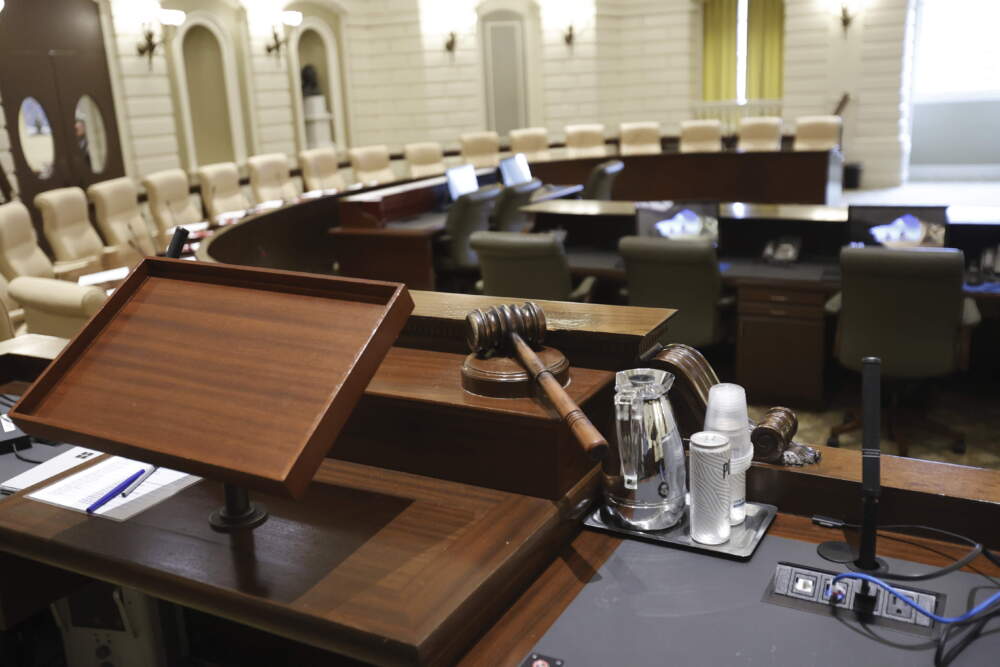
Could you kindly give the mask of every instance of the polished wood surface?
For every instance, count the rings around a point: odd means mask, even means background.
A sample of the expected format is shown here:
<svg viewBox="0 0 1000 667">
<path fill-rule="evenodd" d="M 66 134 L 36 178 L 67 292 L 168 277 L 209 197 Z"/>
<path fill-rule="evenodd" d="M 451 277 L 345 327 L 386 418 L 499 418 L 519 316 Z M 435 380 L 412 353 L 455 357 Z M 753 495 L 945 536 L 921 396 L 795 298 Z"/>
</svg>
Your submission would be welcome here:
<svg viewBox="0 0 1000 667">
<path fill-rule="evenodd" d="M 392 284 L 147 257 L 22 398 L 10 414 L 25 431 L 57 441 L 70 442 L 249 487 L 301 496 L 323 457 L 406 320 L 413 305 L 403 286 Z"/>
<path fill-rule="evenodd" d="M 443 225 L 438 228 L 426 226 L 407 228 L 363 227 L 336 227 L 328 232 L 332 245 L 332 258 L 336 262 L 340 273 L 354 277 L 385 280 L 404 283 L 409 289 L 433 290 L 437 282 L 434 267 L 434 237 L 443 230 Z"/>
<path fill-rule="evenodd" d="M 567 215 L 580 216 L 631 216 L 636 214 L 635 201 L 598 200 L 570 199 L 559 199 L 555 200 L 534 203 L 521 207 L 522 211 L 533 214 Z"/>
<path fill-rule="evenodd" d="M 777 151 L 754 153 L 723 152 L 715 153 L 665 153 L 657 155 L 618 156 L 530 163 L 532 175 L 548 183 L 564 183 L 585 182 L 594 166 L 606 160 L 619 159 L 625 163 L 625 168 L 617 177 L 613 191 L 613 199 L 638 201 L 672 199 L 731 201 L 752 201 L 766 203 L 805 203 L 820 204 L 836 202 L 840 199 L 843 159 L 838 151 L 820 152 L 794 152 Z"/>
<path fill-rule="evenodd" d="M 211 530 L 204 517 L 221 502 L 221 485 L 205 480 L 125 522 L 108 521 L 29 500 L 22 493 L 0 503 L 0 546 L 4 551 L 140 590 L 153 596 L 229 618 L 254 627 L 377 664 L 400 665 L 451 664 L 551 559 L 572 534 L 573 523 L 567 520 L 574 505 L 595 490 L 593 474 L 560 503 L 326 459 L 302 503 L 275 497 L 264 498 L 272 517 L 255 531 L 223 535 Z"/>
<path fill-rule="evenodd" d="M 652 308 L 535 300 L 545 313 L 547 324 L 545 343 L 563 352 L 573 366 L 617 371 L 632 366 L 639 357 L 653 347 L 666 329 L 669 320 L 677 311 L 667 308 Z M 460 353 L 468 352 L 465 340 L 466 316 L 472 310 L 489 308 L 510 303 L 511 298 L 477 295 L 411 291 L 415 306 L 398 341 L 398 345 Z"/>
<path fill-rule="evenodd" d="M 390 350 L 328 455 L 335 458 L 555 500 L 560 498 L 594 467 L 557 413 L 540 392 L 531 398 L 495 398 L 474 394 L 463 389 L 461 371 L 466 355 L 399 347 Z M 602 431 L 610 433 L 613 373 L 572 366 L 566 391 Z"/>
<path fill-rule="evenodd" d="M 622 538 L 584 528 L 574 539 L 462 659 L 458 664 L 462 667 L 489 665 L 496 667 L 517 667 L 588 582 L 593 578 L 622 542 Z M 878 546 L 880 555 L 941 567 L 966 554 L 966 547 L 936 540 L 895 533 L 882 533 Z M 841 538 L 841 533 L 817 526 L 805 517 L 779 513 L 769 531 L 769 535 L 813 543 Z M 1000 576 L 1000 568 L 980 556 L 964 570 L 996 577 Z"/>
</svg>

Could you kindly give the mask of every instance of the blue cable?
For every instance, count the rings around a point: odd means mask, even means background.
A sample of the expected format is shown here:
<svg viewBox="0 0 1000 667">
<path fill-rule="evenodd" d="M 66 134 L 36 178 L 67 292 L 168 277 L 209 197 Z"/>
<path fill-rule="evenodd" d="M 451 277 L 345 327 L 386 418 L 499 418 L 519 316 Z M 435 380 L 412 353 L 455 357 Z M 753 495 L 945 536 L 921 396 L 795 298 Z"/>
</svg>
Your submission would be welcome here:
<svg viewBox="0 0 1000 667">
<path fill-rule="evenodd" d="M 898 598 L 918 612 L 940 623 L 949 624 L 965 622 L 1000 601 L 1000 592 L 996 593 L 982 603 L 960 616 L 954 617 L 943 617 L 925 609 L 904 594 L 878 578 L 866 574 L 850 572 L 837 575 L 831 580 L 831 585 L 842 579 L 851 578 L 865 580 L 882 588 Z"/>
</svg>

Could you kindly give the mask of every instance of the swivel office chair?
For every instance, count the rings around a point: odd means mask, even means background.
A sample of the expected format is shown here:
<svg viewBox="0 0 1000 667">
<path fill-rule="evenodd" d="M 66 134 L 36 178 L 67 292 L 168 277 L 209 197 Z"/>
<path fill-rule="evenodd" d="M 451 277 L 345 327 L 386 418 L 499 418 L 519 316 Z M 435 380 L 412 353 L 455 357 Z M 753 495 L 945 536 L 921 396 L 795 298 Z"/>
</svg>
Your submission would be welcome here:
<svg viewBox="0 0 1000 667">
<path fill-rule="evenodd" d="M 93 286 L 83 286 L 68 282 L 46 278 L 28 277 L 19 277 L 10 282 L 8 289 L 11 298 L 23 307 L 27 333 L 35 333 L 71 339 L 103 305 L 107 297 L 101 289 Z"/>
<path fill-rule="evenodd" d="M 661 343 L 681 343 L 696 347 L 705 347 L 722 341 L 724 334 L 721 318 L 721 310 L 732 305 L 733 299 L 722 295 L 722 281 L 715 249 L 710 239 L 676 240 L 652 237 L 625 236 L 619 242 L 619 252 L 625 264 L 629 305 L 649 307 L 670 307 L 680 311 L 671 319 L 665 335 L 661 339 Z"/>
<path fill-rule="evenodd" d="M 502 189 L 500 185 L 489 185 L 461 196 L 450 206 L 445 223 L 445 234 L 437 242 L 438 248 L 435 254 L 438 274 L 442 279 L 445 291 L 462 291 L 471 292 L 479 273 L 479 261 L 470 244 L 470 237 L 475 231 L 488 231 L 490 217 L 494 210 Z"/>
<path fill-rule="evenodd" d="M 547 129 L 543 127 L 534 127 L 510 130 L 510 148 L 512 153 L 523 153 L 529 162 L 551 160 Z"/>
<path fill-rule="evenodd" d="M 235 164 L 230 162 L 205 165 L 198 168 L 197 173 L 200 186 L 201 196 L 209 217 L 215 219 L 224 214 L 246 211 L 250 205 L 241 188 L 239 180 L 239 173 Z"/>
<path fill-rule="evenodd" d="M 479 257 L 482 273 L 482 290 L 485 295 L 508 297 L 520 299 L 535 299 L 585 301 L 589 299 L 594 281 L 593 277 L 586 278 L 575 291 L 572 286 L 570 271 L 561 239 L 557 234 L 551 233 L 530 234 L 505 232 L 475 232 L 471 238 L 471 245 Z"/>
<path fill-rule="evenodd" d="M 303 183 L 306 191 L 329 190 L 341 191 L 345 189 L 346 185 L 339 169 L 338 156 L 336 150 L 331 147 L 304 150 L 299 152 L 299 162 L 302 173 Z"/>
<path fill-rule="evenodd" d="M 287 156 L 281 152 L 251 156 L 247 163 L 252 194 L 256 203 L 279 200 L 284 201 L 292 201 L 298 197 L 298 190 L 291 177 L 289 164 Z"/>
<path fill-rule="evenodd" d="M 462 160 L 478 168 L 496 167 L 499 162 L 499 155 L 500 145 L 499 136 L 494 130 L 461 134 L 460 139 L 460 152 Z"/>
<path fill-rule="evenodd" d="M 681 153 L 706 153 L 722 151 L 722 131 L 721 122 L 716 119 L 706 119 L 702 120 L 686 120 L 681 123 L 679 148 Z"/>
<path fill-rule="evenodd" d="M 781 139 L 782 119 L 778 117 L 763 117 L 745 117 L 740 120 L 738 131 L 738 150 L 745 152 L 781 151 Z"/>
<path fill-rule="evenodd" d="M 841 139 L 842 121 L 840 116 L 828 115 L 830 116 L 804 116 L 796 119 L 796 131 L 793 148 L 796 151 L 825 151 L 839 147 Z"/>
<path fill-rule="evenodd" d="M 398 180 L 392 168 L 388 147 L 384 145 L 374 145 L 365 147 L 351 148 L 349 152 L 350 160 L 356 181 L 368 186 L 385 184 Z"/>
<path fill-rule="evenodd" d="M 91 257 L 53 264 L 38 245 L 38 239 L 27 208 L 17 199 L 0 206 L 0 272 L 8 281 L 20 276 L 28 276 L 74 280 L 84 273 L 100 270 L 100 266 L 95 266 L 95 260 Z"/>
<path fill-rule="evenodd" d="M 621 156 L 634 155 L 657 155 L 662 153 L 662 149 L 660 133 L 660 123 L 655 122 L 640 122 L 620 123 L 619 152 Z"/>
<path fill-rule="evenodd" d="M 43 218 L 43 231 L 58 264 L 76 262 L 84 267 L 74 274 L 81 275 L 128 264 L 135 254 L 129 247 L 124 248 L 106 247 L 91 224 L 88 216 L 86 195 L 82 189 L 77 187 L 66 187 L 37 194 L 34 201 Z"/>
<path fill-rule="evenodd" d="M 93 204 L 98 228 L 108 245 L 120 248 L 122 256 L 130 266 L 138 263 L 143 256 L 156 256 L 156 248 L 148 226 L 139 209 L 137 188 L 131 178 L 123 177 L 93 184 L 87 188 L 88 197 Z"/>
<path fill-rule="evenodd" d="M 158 231 L 157 248 L 164 249 L 168 246 L 173 227 L 203 221 L 203 215 L 192 199 L 187 173 L 178 168 L 156 172 L 148 175 L 141 180 L 147 192 L 148 208 Z"/>
<path fill-rule="evenodd" d="M 582 199 L 597 200 L 611 200 L 614 182 L 619 174 L 624 168 L 624 163 L 620 160 L 608 160 L 597 165 L 593 168 L 580 195 Z"/>
<path fill-rule="evenodd" d="M 529 230 L 533 224 L 528 214 L 521 212 L 521 207 L 527 205 L 536 192 L 542 187 L 542 182 L 537 178 L 530 181 L 504 188 L 497 203 L 494 218 L 496 230 L 503 232 L 524 232 Z"/>
<path fill-rule="evenodd" d="M 409 166 L 409 174 L 412 179 L 443 175 L 446 170 L 442 147 L 438 142 L 419 142 L 407 144 L 404 148 L 404 154 Z"/>
<path fill-rule="evenodd" d="M 572 159 L 592 157 L 603 157 L 607 155 L 607 149 L 604 136 L 605 128 L 603 124 L 595 123 L 587 124 L 566 125 L 565 130 L 566 153 L 568 158 Z"/>
<path fill-rule="evenodd" d="M 908 442 L 899 431 L 899 398 L 905 382 L 941 377 L 958 371 L 965 363 L 967 335 L 981 318 L 973 300 L 962 297 L 964 256 L 960 250 L 947 248 L 890 249 L 878 247 L 855 248 L 844 247 L 840 256 L 843 294 L 834 354 L 845 368 L 860 372 L 862 357 L 874 356 L 881 358 L 883 376 L 890 381 L 890 406 L 887 412 L 890 438 L 897 442 L 900 456 L 908 455 Z M 944 435 L 951 440 L 953 451 L 964 452 L 965 446 L 963 434 L 942 424 L 921 419 L 923 428 Z M 854 419 L 831 430 L 828 444 L 837 447 L 839 435 L 860 427 L 860 421 Z"/>
</svg>

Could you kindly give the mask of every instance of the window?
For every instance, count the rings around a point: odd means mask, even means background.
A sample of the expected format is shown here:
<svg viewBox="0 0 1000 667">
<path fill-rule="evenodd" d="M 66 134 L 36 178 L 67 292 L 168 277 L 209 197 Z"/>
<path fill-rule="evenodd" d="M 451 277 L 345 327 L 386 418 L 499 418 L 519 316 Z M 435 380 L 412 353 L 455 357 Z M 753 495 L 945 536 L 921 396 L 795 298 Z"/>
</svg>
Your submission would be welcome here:
<svg viewBox="0 0 1000 667">
<path fill-rule="evenodd" d="M 1000 3 L 995 0 L 923 0 L 920 11 L 916 44 L 913 92 L 915 101 L 971 100 L 976 99 L 1000 99 L 1000 44 L 995 31 L 1000 22 Z"/>
</svg>

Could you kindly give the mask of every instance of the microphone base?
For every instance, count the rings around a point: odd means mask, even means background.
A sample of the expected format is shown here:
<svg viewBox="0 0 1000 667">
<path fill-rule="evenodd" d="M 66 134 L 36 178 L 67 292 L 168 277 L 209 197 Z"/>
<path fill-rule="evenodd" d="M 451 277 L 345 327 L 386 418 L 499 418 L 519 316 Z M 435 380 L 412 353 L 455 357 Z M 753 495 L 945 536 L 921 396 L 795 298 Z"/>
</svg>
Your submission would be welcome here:
<svg viewBox="0 0 1000 667">
<path fill-rule="evenodd" d="M 859 554 L 849 543 L 841 541 L 830 541 L 819 544 L 817 548 L 818 555 L 828 561 L 845 565 L 851 570 L 877 576 L 886 574 L 890 571 L 888 565 L 882 558 L 874 557 L 875 568 L 865 568 L 858 562 Z"/>
</svg>

